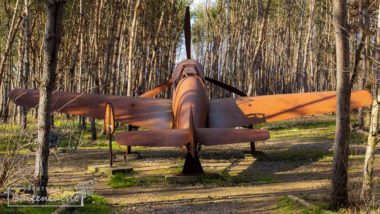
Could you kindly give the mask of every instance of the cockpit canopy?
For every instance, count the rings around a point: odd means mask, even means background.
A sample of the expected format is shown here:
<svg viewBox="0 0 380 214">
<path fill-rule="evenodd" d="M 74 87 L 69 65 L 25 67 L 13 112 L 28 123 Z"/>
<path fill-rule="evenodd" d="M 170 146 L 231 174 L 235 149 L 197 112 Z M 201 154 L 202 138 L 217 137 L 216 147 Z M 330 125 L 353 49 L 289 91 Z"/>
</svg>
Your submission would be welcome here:
<svg viewBox="0 0 380 214">
<path fill-rule="evenodd" d="M 204 71 L 203 67 L 200 63 L 195 60 L 190 59 L 186 59 L 186 60 L 181 61 L 176 67 L 174 72 L 173 73 L 174 87 L 176 87 L 179 81 L 183 78 L 188 76 L 192 76 L 196 75 L 200 77 L 204 82 L 205 78 L 204 75 Z"/>
</svg>

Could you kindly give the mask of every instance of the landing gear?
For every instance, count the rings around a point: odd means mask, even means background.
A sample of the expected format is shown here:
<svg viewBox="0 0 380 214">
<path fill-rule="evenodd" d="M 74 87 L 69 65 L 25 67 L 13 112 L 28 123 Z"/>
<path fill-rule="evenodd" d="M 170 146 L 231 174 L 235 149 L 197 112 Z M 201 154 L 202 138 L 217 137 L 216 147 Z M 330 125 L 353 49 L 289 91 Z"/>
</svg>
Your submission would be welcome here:
<svg viewBox="0 0 380 214">
<path fill-rule="evenodd" d="M 253 155 L 257 154 L 258 151 L 256 151 L 256 148 L 254 140 L 253 142 L 250 142 L 250 146 L 251 154 Z M 253 125 L 249 125 L 248 127 L 249 129 L 253 129 Z"/>
<path fill-rule="evenodd" d="M 188 144 L 187 148 L 187 152 L 185 161 L 182 172 L 183 175 L 191 175 L 204 174 L 204 173 L 198 154 L 199 150 L 200 152 L 200 147 L 199 145 L 196 147 L 194 157 L 192 156 L 190 146 L 192 145 Z"/>
<path fill-rule="evenodd" d="M 132 146 L 127 146 L 127 149 L 126 154 L 131 154 L 132 152 Z"/>
<path fill-rule="evenodd" d="M 194 158 L 188 150 L 186 156 L 185 163 L 182 172 L 183 175 L 189 175 L 204 174 L 204 172 L 198 156 L 197 151 L 194 156 Z"/>
<path fill-rule="evenodd" d="M 256 152 L 255 142 L 250 142 L 251 155 L 252 154 L 253 156 Z"/>
<path fill-rule="evenodd" d="M 138 127 L 137 126 L 129 125 L 128 126 L 128 131 L 138 131 Z M 124 155 L 125 158 L 126 156 L 127 155 L 132 153 L 132 146 L 127 146 L 127 150 Z"/>
</svg>

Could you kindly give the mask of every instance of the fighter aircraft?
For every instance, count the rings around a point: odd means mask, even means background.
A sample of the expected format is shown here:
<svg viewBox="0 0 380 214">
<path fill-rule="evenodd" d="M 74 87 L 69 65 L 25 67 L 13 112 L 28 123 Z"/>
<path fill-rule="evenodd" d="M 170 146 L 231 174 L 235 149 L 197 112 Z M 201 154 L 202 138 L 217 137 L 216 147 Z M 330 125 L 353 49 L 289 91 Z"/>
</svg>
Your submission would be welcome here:
<svg viewBox="0 0 380 214">
<path fill-rule="evenodd" d="M 187 147 L 187 153 L 182 174 L 197 174 L 204 173 L 198 157 L 198 149 L 199 145 L 209 146 L 230 144 L 255 141 L 263 141 L 269 139 L 269 132 L 265 129 L 244 129 L 235 127 L 245 127 L 259 123 L 283 120 L 310 115 L 327 113 L 336 111 L 336 91 L 272 95 L 249 97 L 243 92 L 233 87 L 204 76 L 204 71 L 201 63 L 191 59 L 191 37 L 190 14 L 188 6 L 185 15 L 184 33 L 187 59 L 180 62 L 173 72 L 172 79 L 145 93 L 138 97 L 116 96 L 96 94 L 70 93 L 56 91 L 53 95 L 50 107 L 52 111 L 98 119 L 103 119 L 106 103 L 111 103 L 113 107 L 116 121 L 146 128 L 146 131 L 120 131 L 115 134 L 116 142 L 122 145 L 135 146 L 174 147 Z M 37 106 L 39 101 L 39 90 L 23 89 L 15 89 L 10 92 L 10 98 L 18 105 L 31 108 Z M 207 93 L 206 80 L 240 96 L 235 98 L 209 99 Z M 367 107 L 371 104 L 372 99 L 369 92 L 363 91 L 353 91 L 351 97 L 351 109 Z M 172 99 L 156 99 L 152 97 L 172 86 L 173 88 Z"/>
</svg>

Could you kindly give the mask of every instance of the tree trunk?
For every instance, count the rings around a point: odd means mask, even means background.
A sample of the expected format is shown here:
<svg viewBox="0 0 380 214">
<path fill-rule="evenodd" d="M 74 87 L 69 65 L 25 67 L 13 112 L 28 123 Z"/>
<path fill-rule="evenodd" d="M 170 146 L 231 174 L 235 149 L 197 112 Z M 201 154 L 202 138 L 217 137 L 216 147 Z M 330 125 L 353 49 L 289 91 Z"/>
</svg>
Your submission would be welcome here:
<svg viewBox="0 0 380 214">
<path fill-rule="evenodd" d="M 359 86 L 359 90 L 364 90 L 365 88 L 367 76 L 367 51 L 366 51 L 368 47 L 367 43 L 368 39 L 367 39 L 362 55 L 363 59 L 362 60 L 362 74 L 358 82 Z M 365 126 L 365 122 L 364 118 L 365 114 L 365 110 L 363 108 L 359 108 L 361 109 L 358 109 L 358 123 L 359 129 L 361 129 L 363 130 Z"/>
<path fill-rule="evenodd" d="M 372 191 L 373 185 L 374 158 L 375 152 L 375 148 L 377 144 L 377 136 L 379 125 L 379 100 L 380 88 L 378 84 L 376 86 L 375 94 L 372 106 L 371 115 L 371 121 L 365 158 L 363 176 L 363 184 L 360 198 L 364 201 L 368 201 L 372 199 L 373 195 Z M 380 60 L 380 11 L 378 17 L 377 29 L 376 44 L 376 60 Z M 375 72 L 376 72 L 375 78 L 379 81 L 380 71 L 379 73 L 380 66 L 376 62 L 376 68 Z M 380 9 L 380 4 L 378 5 L 379 9 Z"/>
<path fill-rule="evenodd" d="M 130 30 L 128 57 L 128 78 L 127 76 L 128 81 L 127 92 L 127 96 L 131 96 L 132 94 L 132 74 L 133 56 L 133 52 L 134 44 L 135 40 L 136 28 L 137 17 L 139 12 L 140 6 L 140 0 L 137 0 L 134 11 L 133 18 Z"/>
<path fill-rule="evenodd" d="M 35 182 L 34 199 L 36 203 L 42 203 L 46 202 L 47 198 L 48 168 L 49 145 L 48 138 L 50 131 L 50 109 L 51 95 L 54 87 L 56 72 L 57 58 L 63 24 L 64 5 L 65 1 L 63 0 L 59 1 L 55 0 L 47 0 L 46 2 L 47 12 L 44 45 L 44 67 L 42 79 L 40 86 L 38 117 L 38 135 L 37 144 L 38 142 L 36 153 L 34 178 Z"/>
<path fill-rule="evenodd" d="M 6 66 L 6 61 L 11 51 L 12 46 L 15 38 L 16 33 L 21 22 L 21 17 L 17 20 L 15 19 L 19 18 L 17 16 L 18 12 L 19 0 L 17 0 L 11 22 L 10 29 L 8 33 L 7 40 L 6 39 L 7 42 L 4 49 L 0 64 L 0 87 L 3 81 L 3 76 Z"/>
<path fill-rule="evenodd" d="M 349 44 L 349 37 L 348 30 L 346 1 L 338 0 L 333 0 L 333 21 L 335 33 L 336 50 L 337 88 L 337 98 L 336 121 L 336 130 L 334 146 L 334 153 L 332 171 L 332 191 L 331 198 L 333 207 L 336 208 L 342 207 L 347 205 L 348 201 L 347 183 L 348 177 L 348 159 L 349 147 L 350 125 L 350 98 L 351 94 L 350 89 L 350 67 Z"/>
<path fill-rule="evenodd" d="M 24 0 L 24 5 L 25 9 L 24 14 L 24 68 L 22 73 L 21 74 L 21 87 L 25 89 L 27 88 L 28 79 L 30 70 L 30 47 L 31 37 L 29 25 L 29 0 Z M 26 116 L 27 112 L 27 108 L 21 106 L 20 111 L 20 125 L 22 130 L 26 129 L 27 123 Z"/>
<path fill-rule="evenodd" d="M 80 0 L 79 4 L 80 10 L 79 30 L 80 34 L 79 45 L 79 54 L 80 52 L 79 59 L 79 66 L 78 64 L 79 70 L 78 81 L 77 92 L 80 93 L 84 93 L 82 92 L 83 88 L 83 70 L 84 65 L 83 61 L 84 57 L 84 17 L 83 4 L 83 0 Z M 85 117 L 79 116 L 78 119 L 78 127 L 83 130 L 87 129 L 86 128 L 86 121 Z"/>
<path fill-rule="evenodd" d="M 258 41 L 253 54 L 252 61 L 253 67 L 252 71 L 248 74 L 248 79 L 249 83 L 248 92 L 247 94 L 250 96 L 253 96 L 253 93 L 255 89 L 253 88 L 254 82 L 254 77 L 253 77 L 255 72 L 258 67 L 259 58 L 259 54 L 263 45 L 265 38 L 267 25 L 268 19 L 269 9 L 270 11 L 271 0 L 268 0 L 266 8 L 264 12 L 264 16 L 260 26 Z"/>
</svg>

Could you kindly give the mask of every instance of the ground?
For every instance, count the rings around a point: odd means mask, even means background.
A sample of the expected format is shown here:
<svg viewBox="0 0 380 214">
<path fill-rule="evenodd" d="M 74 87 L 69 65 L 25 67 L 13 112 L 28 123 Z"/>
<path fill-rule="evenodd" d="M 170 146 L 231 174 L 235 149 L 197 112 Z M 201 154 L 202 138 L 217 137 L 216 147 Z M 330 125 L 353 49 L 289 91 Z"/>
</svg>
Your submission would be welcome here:
<svg viewBox="0 0 380 214">
<path fill-rule="evenodd" d="M 103 164 L 108 164 L 107 142 L 104 136 L 96 142 L 88 141 L 85 132 L 77 150 L 62 149 L 68 147 L 68 141 L 62 140 L 64 145 L 59 145 L 57 150 L 52 150 L 49 169 L 50 173 L 49 184 L 56 187 L 73 186 L 82 181 L 95 180 L 95 194 L 104 198 L 114 213 L 256 213 L 322 213 L 329 209 L 329 199 L 332 155 L 332 148 L 335 126 L 334 118 L 330 116 L 324 116 L 262 125 L 271 128 L 271 139 L 265 142 L 258 142 L 255 147 L 260 151 L 253 156 L 245 155 L 250 153 L 249 143 L 245 143 L 225 146 L 203 147 L 200 156 L 203 167 L 206 173 L 200 182 L 193 184 L 170 184 L 165 181 L 164 176 L 178 174 L 184 162 L 185 152 L 178 148 L 153 148 L 133 147 L 134 152 L 140 153 L 141 159 L 126 161 L 120 160 L 115 162 L 116 165 L 133 167 L 135 172 L 131 175 L 116 175 L 112 177 L 92 173 L 87 170 L 88 165 Z M 362 171 L 365 149 L 365 137 L 361 135 L 352 133 L 349 173 L 350 200 L 354 202 L 360 192 Z M 303 199 L 315 205 L 309 209 L 289 201 L 287 195 L 293 195 Z M 376 168 L 375 177 L 376 183 L 379 184 L 379 169 L 380 161 L 378 157 L 375 164 Z M 125 148 L 114 144 L 115 152 L 121 154 Z M 376 200 L 380 198 L 380 187 L 376 186 Z M 30 157 L 28 163 L 33 164 L 33 157 Z M 375 153 L 380 154 L 379 146 Z M 339 212 L 351 212 L 349 209 Z"/>
</svg>

